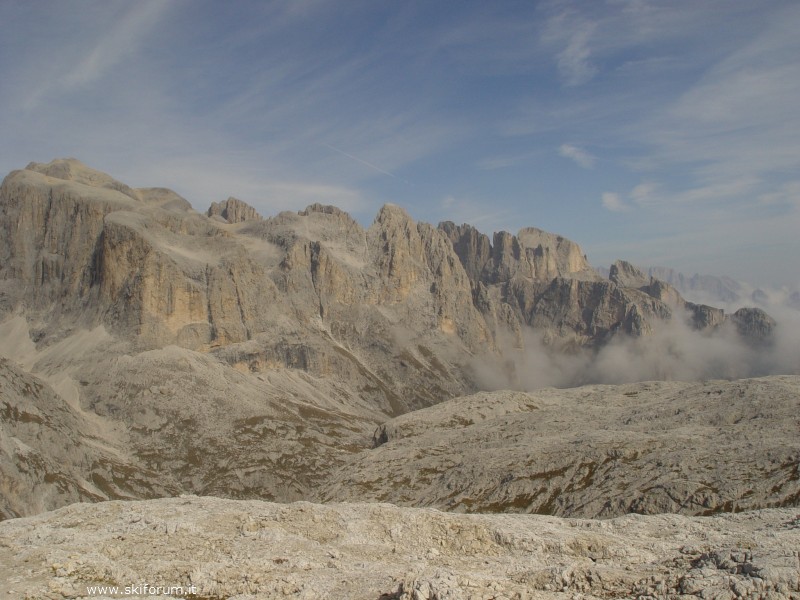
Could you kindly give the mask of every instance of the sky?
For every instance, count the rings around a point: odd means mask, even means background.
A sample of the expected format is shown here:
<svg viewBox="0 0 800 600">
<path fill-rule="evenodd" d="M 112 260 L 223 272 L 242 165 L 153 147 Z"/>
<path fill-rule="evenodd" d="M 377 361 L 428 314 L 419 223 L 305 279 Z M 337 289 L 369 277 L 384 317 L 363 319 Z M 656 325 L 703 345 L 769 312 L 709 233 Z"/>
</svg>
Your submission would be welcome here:
<svg viewBox="0 0 800 600">
<path fill-rule="evenodd" d="M 558 233 L 580 243 L 593 266 L 607 266 L 619 257 L 643 266 L 668 266 L 686 273 L 725 275 L 760 285 L 800 284 L 800 46 L 800 3 L 795 0 L 705 0 L 481 1 L 298 0 L 215 2 L 199 0 L 71 0 L 24 2 L 0 0 L 0 173 L 61 157 L 74 157 L 134 187 L 171 187 L 201 210 L 232 195 L 254 205 L 264 217 L 317 202 L 337 205 L 368 226 L 383 203 L 398 203 L 417 221 L 470 223 L 485 233 L 531 226 Z"/>
</svg>

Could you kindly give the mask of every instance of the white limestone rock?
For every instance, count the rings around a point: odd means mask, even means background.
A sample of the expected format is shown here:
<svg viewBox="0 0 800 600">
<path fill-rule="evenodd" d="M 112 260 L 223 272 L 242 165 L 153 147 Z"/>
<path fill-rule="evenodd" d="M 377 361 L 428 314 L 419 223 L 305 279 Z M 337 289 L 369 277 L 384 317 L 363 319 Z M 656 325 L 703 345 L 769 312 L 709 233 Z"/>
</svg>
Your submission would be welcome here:
<svg viewBox="0 0 800 600">
<path fill-rule="evenodd" d="M 800 489 L 800 376 L 776 376 L 757 379 L 698 383 L 652 382 L 612 386 L 587 386 L 565 390 L 547 389 L 534 392 L 485 392 L 448 401 L 392 419 L 375 430 L 374 449 L 353 455 L 328 481 L 317 497 L 325 501 L 374 501 L 463 512 L 523 512 L 585 517 L 609 517 L 629 513 L 678 513 L 699 515 L 775 506 L 797 506 Z"/>
<path fill-rule="evenodd" d="M 390 505 L 348 504 L 320 505 L 303 502 L 286 505 L 191 496 L 161 500 L 76 504 L 50 513 L 0 523 L 0 596 L 23 599 L 83 599 L 104 597 L 89 586 L 182 586 L 187 591 L 194 585 L 194 598 L 250 600 L 276 598 L 395 600 L 586 598 L 746 598 L 795 599 L 800 597 L 800 518 L 795 510 L 775 509 L 702 518 L 675 515 L 647 516 L 632 515 L 606 521 L 567 519 L 529 515 L 455 515 L 428 509 L 399 508 Z M 141 590 L 126 597 L 148 598 Z"/>
</svg>

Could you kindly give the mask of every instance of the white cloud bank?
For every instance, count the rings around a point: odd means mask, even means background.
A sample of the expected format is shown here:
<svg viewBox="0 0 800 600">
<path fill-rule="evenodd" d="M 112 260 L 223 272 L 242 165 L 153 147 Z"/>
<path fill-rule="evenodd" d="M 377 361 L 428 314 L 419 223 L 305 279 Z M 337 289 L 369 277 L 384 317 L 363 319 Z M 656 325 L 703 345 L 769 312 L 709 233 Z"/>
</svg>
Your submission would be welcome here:
<svg viewBox="0 0 800 600">
<path fill-rule="evenodd" d="M 739 336 L 731 326 L 711 333 L 694 331 L 679 318 L 658 324 L 652 334 L 637 338 L 619 335 L 598 350 L 561 351 L 556 347 L 542 343 L 539 333 L 529 328 L 523 332 L 524 349 L 517 348 L 510 338 L 498 341 L 504 356 L 502 361 L 483 356 L 472 364 L 481 386 L 487 389 L 513 389 L 532 390 L 547 387 L 565 388 L 591 384 L 615 384 L 657 380 L 702 381 L 712 379 L 734 379 L 775 374 L 800 374 L 800 347 L 795 343 L 800 337 L 800 311 L 769 307 L 778 324 L 771 342 L 763 345 L 749 343 Z"/>
</svg>

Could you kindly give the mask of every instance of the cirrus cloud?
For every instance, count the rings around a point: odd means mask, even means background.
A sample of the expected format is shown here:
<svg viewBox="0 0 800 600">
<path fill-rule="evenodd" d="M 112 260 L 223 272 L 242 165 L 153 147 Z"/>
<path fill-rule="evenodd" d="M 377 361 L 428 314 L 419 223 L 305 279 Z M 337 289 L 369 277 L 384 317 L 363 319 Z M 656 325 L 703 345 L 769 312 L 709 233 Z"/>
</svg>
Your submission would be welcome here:
<svg viewBox="0 0 800 600">
<path fill-rule="evenodd" d="M 580 166 L 584 168 L 592 168 L 597 160 L 596 157 L 579 147 L 569 143 L 565 143 L 559 147 L 558 151 L 561 156 L 572 160 Z"/>
<path fill-rule="evenodd" d="M 619 194 L 611 192 L 604 192 L 601 197 L 603 208 L 612 212 L 624 212 L 630 208 L 622 199 Z"/>
</svg>

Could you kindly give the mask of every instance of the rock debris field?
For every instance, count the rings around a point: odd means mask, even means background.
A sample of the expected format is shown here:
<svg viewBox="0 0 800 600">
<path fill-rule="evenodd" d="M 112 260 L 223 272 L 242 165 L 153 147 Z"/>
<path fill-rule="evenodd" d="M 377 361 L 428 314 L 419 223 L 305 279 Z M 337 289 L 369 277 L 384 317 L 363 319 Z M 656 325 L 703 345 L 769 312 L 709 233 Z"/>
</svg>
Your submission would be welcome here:
<svg viewBox="0 0 800 600">
<path fill-rule="evenodd" d="M 485 600 L 551 598 L 762 598 L 772 600 L 800 597 L 800 515 L 796 509 L 772 509 L 707 517 L 672 515 L 629 515 L 608 520 L 567 519 L 537 515 L 466 515 L 380 504 L 283 504 L 186 496 L 177 498 L 130 502 L 120 501 L 72 505 L 49 513 L 0 523 L 0 590 L 3 598 L 35 599 L 120 598 L 86 591 L 97 585 L 195 586 L 194 599 L 249 599 L 263 598 L 405 600 Z M 153 595 L 126 595 L 142 600 Z"/>
</svg>

